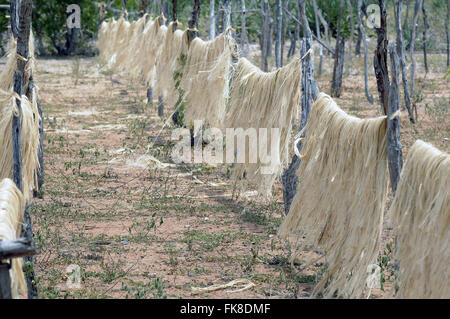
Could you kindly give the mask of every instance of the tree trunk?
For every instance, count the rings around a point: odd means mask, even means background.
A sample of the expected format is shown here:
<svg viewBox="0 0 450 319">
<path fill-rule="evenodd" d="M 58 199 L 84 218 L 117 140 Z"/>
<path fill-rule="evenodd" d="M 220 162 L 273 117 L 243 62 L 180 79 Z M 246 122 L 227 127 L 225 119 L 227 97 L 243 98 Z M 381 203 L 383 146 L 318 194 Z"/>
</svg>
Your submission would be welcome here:
<svg viewBox="0 0 450 319">
<path fill-rule="evenodd" d="M 305 58 L 302 61 L 302 100 L 301 102 L 302 110 L 300 126 L 300 131 L 305 127 L 311 108 L 312 100 L 317 98 L 318 92 L 317 84 L 314 78 L 314 61 L 311 53 L 307 55 L 306 54 L 312 46 L 312 34 L 306 17 L 305 0 L 301 0 L 299 4 L 299 8 L 301 20 L 304 32 L 304 40 L 301 47 L 300 56 Z M 283 190 L 283 194 L 286 216 L 289 212 L 289 209 L 296 192 L 297 178 L 296 173 L 301 161 L 295 154 L 289 166 L 283 173 L 282 178 Z M 302 146 L 301 142 L 296 145 L 300 152 Z"/>
<path fill-rule="evenodd" d="M 144 16 L 147 11 L 148 5 L 148 0 L 140 0 L 139 5 L 139 16 L 142 17 Z"/>
<path fill-rule="evenodd" d="M 377 82 L 377 86 L 381 105 L 382 113 L 386 116 L 388 109 L 389 81 L 387 62 L 387 44 L 388 46 L 387 32 L 386 9 L 384 0 L 379 0 L 380 10 L 380 27 L 375 29 L 378 35 L 377 42 L 377 47 L 375 52 L 374 61 L 374 65 Z"/>
<path fill-rule="evenodd" d="M 267 0 L 265 0 L 261 2 L 262 9 L 261 11 L 262 17 L 263 23 L 262 21 L 261 43 L 261 69 L 266 72 L 268 71 L 267 50 L 268 45 L 269 41 L 270 26 L 269 23 L 269 5 Z"/>
<path fill-rule="evenodd" d="M 231 0 L 225 0 L 224 4 L 225 14 L 224 31 L 228 30 L 231 26 Z"/>
<path fill-rule="evenodd" d="M 424 65 L 426 73 L 428 73 L 429 69 L 428 70 L 427 51 L 427 30 L 429 27 L 427 19 L 426 9 L 425 5 L 425 1 L 424 0 L 422 7 L 423 22 L 424 26 L 423 31 L 423 47 L 424 61 Z"/>
<path fill-rule="evenodd" d="M 27 92 L 29 80 L 25 78 L 26 73 L 27 61 L 30 57 L 29 40 L 31 26 L 32 4 L 32 0 L 22 0 L 19 7 L 13 6 L 13 1 L 11 1 L 11 16 L 15 16 L 18 11 L 17 19 L 15 22 L 11 18 L 12 28 L 17 27 L 17 55 L 22 57 L 26 60 L 17 59 L 17 68 L 14 74 L 14 92 L 19 96 L 28 93 L 28 97 L 31 97 L 31 92 Z M 13 155 L 13 178 L 16 185 L 19 190 L 23 191 L 22 168 L 21 135 L 21 130 L 20 123 L 22 114 L 21 101 L 16 99 L 18 114 L 13 114 L 12 125 Z M 27 206 L 25 210 L 21 232 L 21 236 L 25 237 L 31 241 L 33 236 L 29 206 Z M 37 297 L 37 290 L 35 284 L 34 268 L 26 274 L 26 278 L 28 289 L 28 298 L 32 299 Z M 24 258 L 24 261 L 33 265 L 33 256 Z M 15 27 L 13 23 L 17 23 Z"/>
<path fill-rule="evenodd" d="M 387 137 L 388 164 L 389 168 L 391 185 L 394 196 L 395 195 L 401 172 L 403 163 L 402 156 L 402 146 L 400 142 L 400 130 L 399 115 L 395 116 L 393 115 L 399 111 L 399 100 L 400 96 L 399 91 L 399 58 L 396 52 L 395 45 L 389 45 L 389 53 L 391 61 L 391 83 L 389 89 L 389 100 L 387 112 L 387 129 L 386 133 Z"/>
<path fill-rule="evenodd" d="M 296 18 L 294 22 L 295 24 L 295 26 L 294 31 L 291 38 L 291 43 L 290 48 L 288 52 L 288 57 L 290 57 L 294 55 L 296 50 L 296 44 L 298 40 L 299 42 L 300 25 L 299 27 L 300 16 L 298 6 L 298 0 L 296 1 L 297 5 L 295 5 L 296 9 L 297 20 Z"/>
<path fill-rule="evenodd" d="M 450 0 L 448 0 L 447 3 L 447 9 L 446 24 L 445 28 L 446 30 L 447 48 L 447 68 L 450 68 L 450 34 L 449 29 L 450 11 Z"/>
<path fill-rule="evenodd" d="M 351 64 L 353 47 L 354 29 L 353 11 L 353 7 L 351 2 L 350 0 L 346 0 L 347 6 L 349 10 L 350 22 L 351 26 L 350 31 L 349 43 L 348 48 L 349 46 L 348 52 L 349 52 L 346 56 L 347 58 L 345 74 L 348 75 L 349 73 L 349 68 Z"/>
<path fill-rule="evenodd" d="M 170 20 L 169 5 L 168 0 L 164 0 L 163 7 L 164 14 L 165 20 L 166 18 L 165 25 L 167 26 Z"/>
<path fill-rule="evenodd" d="M 357 32 L 358 30 L 357 44 L 356 42 L 355 51 L 355 55 L 358 56 L 361 54 L 361 48 L 362 38 L 362 34 L 360 29 L 358 26 Z"/>
<path fill-rule="evenodd" d="M 419 14 L 421 10 L 422 4 L 422 0 L 416 0 L 414 11 L 414 15 L 413 24 L 411 30 L 410 54 L 412 63 L 411 68 L 411 76 L 410 83 L 411 87 L 410 91 L 412 96 L 414 96 L 415 86 L 415 78 L 416 64 L 416 60 L 414 54 L 415 43 L 416 35 L 416 28 L 418 21 Z"/>
<path fill-rule="evenodd" d="M 209 10 L 210 8 L 209 17 L 209 40 L 214 40 L 215 38 L 215 10 L 214 8 L 215 4 L 215 0 L 210 0 L 210 5 Z"/>
<path fill-rule="evenodd" d="M 248 55 L 249 51 L 249 42 L 246 27 L 246 16 L 247 14 L 246 9 L 245 0 L 241 0 L 242 12 L 241 31 L 241 54 L 244 58 Z"/>
<path fill-rule="evenodd" d="M 318 13 L 318 9 L 316 0 L 313 0 L 313 7 L 315 15 L 316 35 L 319 41 L 321 40 L 320 26 L 319 21 Z M 318 73 L 319 77 L 320 77 L 322 73 L 323 55 L 323 48 L 321 44 L 319 44 L 319 57 L 320 55 L 319 64 L 319 68 Z"/>
<path fill-rule="evenodd" d="M 287 30 L 290 23 L 290 16 L 288 15 L 282 22 L 283 26 L 282 27 L 281 48 L 280 52 L 281 58 L 281 66 L 285 65 L 284 64 L 284 56 L 285 42 Z M 284 7 L 283 7 L 287 12 L 289 5 L 289 0 L 285 0 L 283 4 Z"/>
<path fill-rule="evenodd" d="M 327 22 L 324 18 L 320 9 L 318 9 L 317 14 L 318 12 L 318 16 L 321 22 L 324 27 L 325 31 L 325 38 L 326 38 L 328 42 L 328 46 L 332 46 L 330 44 L 329 26 Z"/>
<path fill-rule="evenodd" d="M 403 36 L 403 32 L 401 24 L 402 0 L 398 0 L 395 10 L 395 21 L 397 37 L 396 42 L 397 55 L 398 55 L 400 62 L 400 67 L 402 75 L 402 79 L 404 92 L 405 106 L 408 111 L 411 123 L 414 123 L 414 116 L 412 111 L 410 97 L 409 92 L 407 75 L 406 71 L 405 50 Z"/>
<path fill-rule="evenodd" d="M 403 32 L 405 32 L 405 34 L 403 34 L 403 37 L 405 37 L 406 33 L 409 29 L 408 23 L 409 21 L 409 14 L 410 4 L 411 0 L 406 0 L 406 12 L 403 25 Z M 405 44 L 405 48 L 407 47 Z"/>
<path fill-rule="evenodd" d="M 282 27 L 282 7 L 281 0 L 276 0 L 277 18 L 276 32 L 275 53 L 275 57 L 276 67 L 279 68 L 282 66 L 281 57 L 281 47 Z"/>
<path fill-rule="evenodd" d="M 336 44 L 334 60 L 334 65 L 332 82 L 331 93 L 331 97 L 339 97 L 341 93 L 343 67 L 345 55 L 345 35 L 341 35 L 341 25 L 343 4 L 343 0 L 340 0 L 338 19 L 337 33 L 336 40 Z"/>
<path fill-rule="evenodd" d="M 362 35 L 362 39 L 364 47 L 364 68 L 365 90 L 365 94 L 368 101 L 372 104 L 373 104 L 374 100 L 372 95 L 370 94 L 368 86 L 368 49 L 366 32 L 362 19 L 361 14 L 362 0 L 358 0 L 357 9 L 357 15 L 359 27 L 359 29 Z"/>
<path fill-rule="evenodd" d="M 197 29 L 198 27 L 198 20 L 200 12 L 200 0 L 194 0 L 193 11 L 192 11 L 190 20 L 188 22 L 188 27 L 191 29 Z M 199 35 L 197 31 L 190 31 L 188 34 L 188 41 L 189 43 L 195 38 Z"/>
</svg>

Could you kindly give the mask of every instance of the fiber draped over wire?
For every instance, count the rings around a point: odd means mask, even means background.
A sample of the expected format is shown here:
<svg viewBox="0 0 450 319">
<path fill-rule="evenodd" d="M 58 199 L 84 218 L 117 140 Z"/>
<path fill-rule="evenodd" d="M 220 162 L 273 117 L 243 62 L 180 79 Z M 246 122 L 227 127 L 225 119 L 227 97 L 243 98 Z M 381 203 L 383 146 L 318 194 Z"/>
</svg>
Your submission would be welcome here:
<svg viewBox="0 0 450 319">
<path fill-rule="evenodd" d="M 34 91 L 33 96 L 33 102 L 32 104 L 24 94 L 21 98 L 21 137 L 22 159 L 23 192 L 25 200 L 30 200 L 34 188 L 37 187 L 36 176 L 39 165 L 38 155 L 39 141 L 39 115 L 37 112 L 37 105 Z M 2 152 L 0 152 L 0 178 L 13 178 L 13 154 L 12 131 L 12 123 L 13 113 L 17 114 L 16 98 L 10 94 L 5 94 L 4 92 L 0 94 L 0 139 L 2 147 Z"/>
<path fill-rule="evenodd" d="M 0 75 L 0 89 L 4 91 L 12 91 L 14 74 L 17 68 L 17 59 L 22 58 L 17 55 L 17 40 L 13 37 L 11 37 L 8 43 L 8 53 L 7 60 L 5 66 Z M 27 87 L 29 78 L 31 73 L 35 66 L 34 47 L 34 39 L 33 34 L 30 30 L 29 44 L 29 48 L 30 56 L 28 60 L 26 65 L 25 72 L 26 73 L 24 77 L 26 81 L 23 85 L 23 87 Z"/>
<path fill-rule="evenodd" d="M 306 134 L 301 152 L 301 163 L 297 171 L 298 180 L 297 191 L 287 216 L 280 227 L 279 236 L 293 239 L 297 249 L 312 250 L 319 248 L 325 251 L 326 269 L 313 294 L 317 296 L 321 292 L 326 299 L 335 296 L 347 298 L 360 298 L 365 290 L 370 264 L 376 264 L 381 237 L 383 214 L 386 200 L 388 180 L 386 140 L 386 116 L 370 119 L 361 119 L 348 115 L 338 107 L 328 95 L 321 93 L 312 108 L 305 130 Z"/>
<path fill-rule="evenodd" d="M 262 174 L 262 169 L 266 164 L 261 163 L 259 155 L 256 163 L 249 163 L 249 150 L 236 149 L 238 157 L 240 152 L 246 152 L 246 163 L 236 163 L 233 169 L 232 178 L 235 182 L 242 178 L 245 171 L 247 179 L 255 182 L 260 188 L 259 192 L 264 196 L 270 195 L 273 183 L 280 172 L 282 165 L 288 161 L 288 148 L 291 131 L 291 122 L 296 106 L 300 103 L 301 81 L 301 63 L 300 59 L 294 59 L 287 65 L 275 71 L 267 73 L 262 71 L 244 58 L 241 58 L 237 65 L 232 83 L 229 103 L 225 121 L 226 127 L 241 128 L 245 130 L 251 128 L 258 130 L 267 127 L 268 145 L 277 144 L 280 152 L 275 156 L 276 160 L 271 163 L 271 174 Z M 276 141 L 272 141 L 271 134 L 271 128 L 278 128 L 280 133 Z"/>
<path fill-rule="evenodd" d="M 164 42 L 159 51 L 156 62 L 156 69 L 155 69 L 157 76 L 154 89 L 156 95 L 163 95 L 166 106 L 170 109 L 174 106 L 178 99 L 179 95 L 175 85 L 174 75 L 180 68 L 180 57 L 183 52 L 185 53 L 187 49 L 187 37 L 188 31 L 175 30 L 176 26 L 180 24 L 178 23 L 171 22 L 168 27 L 164 41 Z"/>
<path fill-rule="evenodd" d="M 232 51 L 229 43 L 233 41 L 225 31 L 213 40 L 209 41 L 204 41 L 197 37 L 190 44 L 183 63 L 182 70 L 182 78 L 180 84 L 181 89 L 184 91 L 184 98 L 186 102 L 186 106 L 184 114 L 186 124 L 190 125 L 196 120 L 201 120 L 214 127 L 220 127 L 224 119 L 226 108 L 226 102 L 228 97 L 228 93 Z"/>
<path fill-rule="evenodd" d="M 397 297 L 402 298 L 450 298 L 450 252 L 449 248 L 450 232 L 450 155 L 440 151 L 431 145 L 418 139 L 409 151 L 405 164 L 402 171 L 398 187 L 390 212 L 393 225 L 397 235 L 396 248 L 396 257 L 399 261 L 400 267 Z"/>
<path fill-rule="evenodd" d="M 1 180 L 0 185 L 0 240 L 13 240 L 19 238 L 25 205 L 25 202 L 22 194 L 11 179 L 6 178 Z M 13 298 L 26 298 L 27 294 L 27 288 L 22 268 L 23 262 L 23 258 L 12 258 L 11 263 L 10 275 L 11 281 L 11 292 Z"/>
</svg>

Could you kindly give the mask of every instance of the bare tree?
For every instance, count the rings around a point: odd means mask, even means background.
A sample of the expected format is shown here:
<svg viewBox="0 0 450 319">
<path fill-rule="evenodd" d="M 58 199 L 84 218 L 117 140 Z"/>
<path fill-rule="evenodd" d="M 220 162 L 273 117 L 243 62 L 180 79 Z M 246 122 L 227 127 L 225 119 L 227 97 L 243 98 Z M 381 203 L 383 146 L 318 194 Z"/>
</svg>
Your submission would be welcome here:
<svg viewBox="0 0 450 319">
<path fill-rule="evenodd" d="M 403 84 L 405 104 L 409 114 L 410 121 L 414 124 L 414 117 L 411 106 L 406 69 L 406 63 L 405 56 L 406 58 L 403 36 L 403 32 L 401 22 L 402 0 L 398 0 L 397 4 L 395 8 L 395 21 L 397 36 L 396 42 L 397 54 L 399 58 Z"/>
<path fill-rule="evenodd" d="M 225 14 L 225 19 L 224 26 L 225 30 L 224 31 L 231 27 L 231 0 L 225 0 L 224 4 Z"/>
<path fill-rule="evenodd" d="M 411 68 L 410 91 L 412 96 L 414 96 L 415 86 L 415 78 L 416 64 L 416 60 L 414 54 L 415 45 L 416 33 L 416 29 L 418 21 L 420 11 L 422 6 L 423 0 L 416 0 L 414 11 L 414 17 L 412 26 L 411 31 L 410 54 L 412 63 Z"/>
<path fill-rule="evenodd" d="M 362 35 L 362 39 L 364 48 L 364 70 L 365 90 L 365 94 L 368 101 L 372 104 L 373 104 L 374 100 L 372 95 L 370 94 L 368 86 L 368 52 L 367 37 L 365 28 L 362 19 L 361 15 L 362 7 L 362 0 L 358 0 L 357 7 L 357 15 L 359 27 L 359 29 Z"/>
<path fill-rule="evenodd" d="M 428 23 L 427 18 L 426 10 L 425 1 L 423 1 L 422 7 L 423 25 L 424 23 L 423 30 L 423 47 L 424 61 L 424 65 L 426 73 L 428 73 L 429 69 L 428 70 L 427 51 L 427 30 L 429 27 Z"/>
<path fill-rule="evenodd" d="M 249 51 L 249 41 L 246 28 L 246 17 L 247 13 L 246 9 L 245 0 L 241 0 L 242 15 L 241 26 L 241 55 L 245 57 L 248 55 Z"/>
<path fill-rule="evenodd" d="M 392 190 L 394 195 L 395 195 L 401 172 L 403 163 L 402 154 L 402 146 L 400 142 L 400 129 L 399 116 L 394 115 L 399 111 L 399 101 L 400 97 L 399 90 L 399 58 L 396 52 L 395 44 L 389 45 L 389 52 L 391 63 L 391 82 L 389 87 L 389 91 L 387 115 L 387 127 L 386 132 L 387 140 L 388 162 Z"/>
<path fill-rule="evenodd" d="M 200 12 L 200 0 L 194 0 L 193 10 L 192 11 L 190 20 L 188 22 L 188 27 L 192 30 L 188 32 L 188 42 L 190 43 L 193 39 L 197 37 L 198 33 L 196 30 L 198 26 L 198 20 Z"/>
<path fill-rule="evenodd" d="M 445 28 L 446 30 L 447 48 L 447 68 L 449 68 L 450 66 L 450 34 L 449 29 L 450 11 L 450 0 L 448 0 L 447 3 L 447 9 L 446 24 Z"/>
<path fill-rule="evenodd" d="M 269 42 L 270 29 L 270 25 L 269 18 L 270 20 L 269 11 L 269 7 L 268 0 L 265 0 L 261 2 L 261 13 L 262 17 L 261 34 L 261 69 L 266 72 L 268 71 L 267 50 L 267 49 Z"/>
<path fill-rule="evenodd" d="M 148 4 L 149 1 L 147 0 L 140 0 L 139 5 L 139 16 L 142 17 L 143 17 L 146 12 L 147 12 Z"/>
<path fill-rule="evenodd" d="M 339 10 L 337 31 L 336 42 L 335 54 L 334 59 L 334 65 L 332 82 L 331 89 L 331 95 L 334 97 L 339 97 L 341 93 L 342 81 L 344 63 L 345 55 L 345 36 L 342 32 L 341 36 L 341 27 L 343 4 L 344 0 L 340 0 Z"/>
<path fill-rule="evenodd" d="M 347 59 L 346 63 L 345 72 L 348 76 L 349 70 L 349 68 L 351 64 L 353 47 L 354 29 L 353 7 L 353 6 L 350 0 L 346 0 L 347 7 L 349 10 L 350 29 L 349 46 L 349 47 L 348 51 L 350 53 L 346 55 Z"/>
<path fill-rule="evenodd" d="M 316 35 L 319 41 L 320 41 L 321 37 L 320 29 L 318 8 L 316 0 L 313 0 L 313 7 L 315 15 Z M 319 76 L 320 77 L 322 73 L 323 55 L 323 48 L 321 44 L 319 44 L 319 68 L 318 72 Z"/>
<path fill-rule="evenodd" d="M 215 10 L 214 8 L 215 4 L 215 0 L 210 0 L 210 5 L 209 10 L 210 8 L 209 15 L 209 38 L 210 40 L 214 40 L 215 38 Z"/>
<path fill-rule="evenodd" d="M 276 30 L 275 54 L 275 57 L 276 67 L 279 68 L 282 66 L 281 57 L 281 47 L 282 27 L 282 5 L 281 0 L 276 0 L 277 21 Z"/>
<path fill-rule="evenodd" d="M 388 43 L 387 34 L 387 28 L 386 9 L 384 0 L 379 0 L 379 4 L 381 13 L 380 20 L 380 26 L 375 28 L 378 36 L 377 39 L 377 45 L 374 58 L 374 65 L 375 73 L 377 81 L 377 86 L 381 105 L 382 113 L 386 115 L 388 108 L 389 80 L 387 62 L 387 47 Z"/>
</svg>

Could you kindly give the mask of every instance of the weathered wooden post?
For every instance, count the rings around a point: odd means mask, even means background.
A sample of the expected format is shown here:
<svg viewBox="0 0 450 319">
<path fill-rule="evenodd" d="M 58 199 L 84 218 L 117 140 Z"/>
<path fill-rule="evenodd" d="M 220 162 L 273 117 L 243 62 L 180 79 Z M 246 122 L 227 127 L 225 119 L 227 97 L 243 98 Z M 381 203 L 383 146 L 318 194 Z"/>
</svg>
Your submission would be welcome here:
<svg viewBox="0 0 450 319">
<path fill-rule="evenodd" d="M 331 96 L 335 97 L 339 97 L 341 93 L 342 81 L 343 72 L 345 56 L 345 34 L 341 30 L 341 25 L 343 4 L 343 0 L 340 0 L 338 21 L 335 52 L 334 61 L 333 76 L 331 86 Z"/>
<path fill-rule="evenodd" d="M 304 40 L 301 47 L 300 56 L 303 58 L 302 63 L 302 82 L 301 80 L 302 94 L 301 107 L 302 109 L 300 127 L 300 132 L 306 125 L 311 108 L 312 100 L 317 98 L 319 92 L 318 91 L 317 83 L 314 79 L 314 62 L 310 53 L 310 49 L 312 48 L 312 35 L 306 16 L 305 4 L 306 0 L 301 0 L 299 4 L 300 16 L 304 32 Z M 285 208 L 285 214 L 288 214 L 290 206 L 294 197 L 296 192 L 297 178 L 296 173 L 301 161 L 295 154 L 289 166 L 282 174 L 283 194 Z M 301 151 L 302 144 L 298 143 L 296 147 Z"/>
<path fill-rule="evenodd" d="M 402 1 L 403 0 L 399 0 L 396 5 L 395 10 L 395 21 L 397 37 L 396 40 L 397 54 L 399 58 L 403 84 L 405 105 L 408 111 L 411 123 L 415 123 L 414 116 L 412 111 L 409 91 L 407 75 L 406 70 L 405 49 L 403 37 L 403 32 L 401 23 Z"/>
<path fill-rule="evenodd" d="M 388 44 L 387 33 L 387 25 L 385 0 L 379 0 L 380 12 L 380 25 L 376 30 L 378 35 L 377 46 L 374 58 L 374 64 L 377 81 L 377 85 L 383 114 L 387 115 L 387 143 L 388 163 L 391 185 L 393 193 L 395 194 L 402 166 L 402 152 L 400 138 L 399 114 L 397 113 L 399 109 L 398 76 L 399 68 L 399 59 L 396 53 L 395 46 L 390 46 L 389 51 L 391 58 L 392 78 L 393 84 L 390 83 L 389 78 L 387 64 L 387 48 Z"/>
</svg>

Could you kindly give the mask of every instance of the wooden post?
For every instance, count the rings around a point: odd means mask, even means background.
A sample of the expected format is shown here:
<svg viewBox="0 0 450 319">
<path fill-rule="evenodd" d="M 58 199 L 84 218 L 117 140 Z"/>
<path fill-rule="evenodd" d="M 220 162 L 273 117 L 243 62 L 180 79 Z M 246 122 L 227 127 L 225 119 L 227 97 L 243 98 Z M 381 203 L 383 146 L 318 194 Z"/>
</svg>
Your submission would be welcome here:
<svg viewBox="0 0 450 319">
<path fill-rule="evenodd" d="M 300 56 L 303 57 L 302 64 L 302 79 L 301 83 L 302 89 L 302 97 L 301 104 L 302 110 L 300 126 L 300 131 L 305 127 L 308 119 L 311 108 L 312 100 L 317 98 L 319 92 L 318 91 L 317 83 L 314 79 L 314 62 L 311 55 L 306 53 L 312 48 L 312 35 L 306 16 L 305 4 L 307 0 L 301 0 L 299 6 L 300 16 L 304 32 L 304 40 L 301 47 Z M 291 204 L 296 192 L 297 178 L 296 173 L 301 161 L 295 154 L 288 168 L 282 173 L 283 194 L 285 209 L 285 213 L 287 216 Z M 300 152 L 302 144 L 298 142 L 297 147 Z"/>
<path fill-rule="evenodd" d="M 270 27 L 269 18 L 270 20 L 269 13 L 269 5 L 267 0 L 265 0 L 261 2 L 261 12 L 263 23 L 262 21 L 261 30 L 261 69 L 266 72 L 268 71 L 267 50 L 268 45 L 269 41 Z"/>
<path fill-rule="evenodd" d="M 316 36 L 320 42 L 321 37 L 320 28 L 319 17 L 318 13 L 318 9 L 316 0 L 313 0 L 313 7 L 315 15 L 316 32 Z M 319 77 L 320 77 L 322 73 L 323 55 L 323 49 L 321 44 L 319 44 L 319 68 L 318 73 Z"/>
<path fill-rule="evenodd" d="M 249 51 L 249 43 L 246 26 L 246 17 L 247 13 L 246 9 L 245 0 L 241 0 L 242 15 L 241 26 L 241 54 L 244 58 L 248 55 Z"/>
<path fill-rule="evenodd" d="M 400 131 L 399 114 L 397 113 L 399 110 L 399 101 L 400 97 L 399 90 L 399 58 L 396 52 L 395 45 L 393 44 L 389 46 L 389 52 L 391 63 L 391 83 L 389 89 L 389 97 L 387 115 L 387 143 L 390 178 L 393 194 L 395 195 L 401 172 L 403 163 L 402 156 L 402 146 L 400 142 Z"/>
<path fill-rule="evenodd" d="M 279 68 L 282 66 L 281 57 L 281 52 L 282 24 L 282 5 L 281 0 L 276 0 L 277 20 L 276 31 L 275 52 L 275 57 L 276 67 Z"/>
<path fill-rule="evenodd" d="M 423 30 L 423 47 L 424 61 L 424 65 L 426 73 L 428 73 L 429 69 L 428 70 L 427 51 L 427 30 L 429 27 L 427 19 L 426 9 L 425 5 L 425 1 L 423 1 L 422 7 L 423 25 L 424 23 Z"/>
<path fill-rule="evenodd" d="M 0 261 L 0 299 L 12 299 L 10 272 L 10 270 L 9 272 L 11 265 L 8 263 L 4 263 Z"/>
<path fill-rule="evenodd" d="M 364 68 L 365 90 L 365 94 L 368 101 L 369 101 L 372 105 L 374 101 L 373 97 L 370 93 L 368 87 L 368 52 L 367 37 L 365 27 L 364 27 L 361 15 L 362 7 L 362 0 L 358 0 L 357 7 L 357 15 L 359 27 L 360 32 L 361 32 L 364 49 Z"/>
<path fill-rule="evenodd" d="M 447 8 L 446 23 L 445 28 L 446 32 L 447 48 L 447 68 L 450 68 L 450 34 L 449 30 L 450 14 L 450 0 L 448 0 L 447 3 Z"/>
<path fill-rule="evenodd" d="M 375 28 L 378 35 L 377 42 L 377 47 L 375 52 L 374 61 L 374 65 L 377 82 L 377 86 L 381 105 L 382 112 L 385 116 L 387 114 L 388 102 L 389 84 L 390 86 L 389 80 L 387 64 L 387 47 L 388 45 L 387 32 L 386 9 L 384 0 L 379 0 L 380 12 L 381 13 L 380 20 L 380 28 Z"/>
<path fill-rule="evenodd" d="M 345 53 L 345 35 L 342 33 L 341 35 L 341 25 L 343 4 L 343 0 L 340 0 L 339 10 L 337 31 L 335 52 L 334 61 L 333 75 L 331 89 L 331 96 L 335 97 L 339 97 L 341 93 L 342 79 L 344 63 Z"/>
<path fill-rule="evenodd" d="M 414 116 L 412 111 L 409 90 L 408 86 L 408 82 L 406 70 L 405 49 L 403 37 L 403 32 L 401 23 L 402 1 L 403 0 L 399 0 L 396 5 L 395 10 L 395 19 L 396 31 L 397 35 L 396 42 L 397 54 L 399 58 L 404 92 L 405 105 L 408 111 L 411 123 L 415 123 Z"/>
<path fill-rule="evenodd" d="M 198 33 L 196 30 L 198 26 L 198 20 L 200 12 L 200 0 L 194 0 L 193 11 L 192 11 L 190 20 L 188 21 L 188 25 L 189 29 L 193 29 L 192 30 L 188 32 L 188 43 L 190 43 L 193 39 L 197 37 Z"/>
<path fill-rule="evenodd" d="M 410 51 L 410 54 L 412 63 L 411 67 L 410 92 L 412 96 L 414 96 L 415 86 L 415 79 L 416 61 L 414 53 L 415 52 L 414 48 L 415 46 L 416 32 L 416 28 L 418 21 L 419 14 L 421 10 L 423 0 L 416 0 L 416 2 L 414 10 L 414 16 L 413 23 L 411 29 Z"/>
<path fill-rule="evenodd" d="M 25 78 L 25 72 L 26 66 L 30 57 L 29 44 L 29 38 L 31 26 L 32 0 L 22 0 L 18 9 L 18 13 L 17 53 L 18 57 L 17 64 L 17 69 L 14 74 L 14 91 L 18 96 L 22 96 L 27 88 L 26 84 L 30 80 Z M 19 190 L 23 191 L 21 144 L 21 130 L 20 126 L 21 112 L 21 101 L 16 99 L 18 114 L 13 116 L 12 122 L 13 154 L 13 165 L 14 181 Z M 31 222 L 30 210 L 27 204 L 24 215 L 23 221 L 22 234 L 31 241 L 33 236 Z M 34 280 L 34 270 L 28 272 L 29 276 L 26 278 L 28 287 L 28 297 L 33 298 L 37 297 L 37 292 Z M 27 257 L 24 262 L 33 262 L 33 257 Z M 11 1 L 11 9 L 13 9 L 13 1 Z"/>
</svg>

